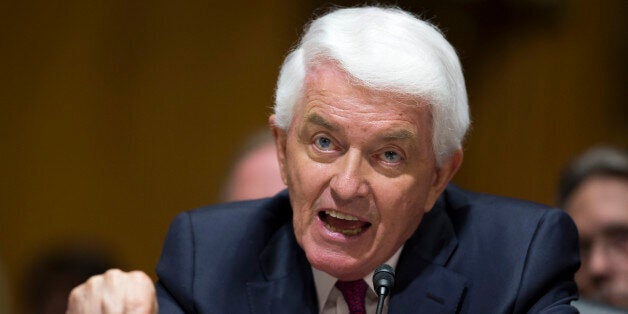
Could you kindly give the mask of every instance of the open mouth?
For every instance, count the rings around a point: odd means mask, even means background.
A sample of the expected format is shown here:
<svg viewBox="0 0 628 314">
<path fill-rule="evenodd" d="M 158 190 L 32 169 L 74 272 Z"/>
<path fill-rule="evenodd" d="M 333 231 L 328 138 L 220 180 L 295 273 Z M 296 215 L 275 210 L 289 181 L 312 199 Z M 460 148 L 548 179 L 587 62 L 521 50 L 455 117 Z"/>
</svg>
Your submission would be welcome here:
<svg viewBox="0 0 628 314">
<path fill-rule="evenodd" d="M 359 234 L 363 232 L 371 226 L 371 223 L 359 220 L 357 217 L 332 210 L 325 210 L 318 213 L 320 219 L 323 223 L 326 228 L 330 231 L 340 233 L 347 236 L 354 236 Z"/>
</svg>

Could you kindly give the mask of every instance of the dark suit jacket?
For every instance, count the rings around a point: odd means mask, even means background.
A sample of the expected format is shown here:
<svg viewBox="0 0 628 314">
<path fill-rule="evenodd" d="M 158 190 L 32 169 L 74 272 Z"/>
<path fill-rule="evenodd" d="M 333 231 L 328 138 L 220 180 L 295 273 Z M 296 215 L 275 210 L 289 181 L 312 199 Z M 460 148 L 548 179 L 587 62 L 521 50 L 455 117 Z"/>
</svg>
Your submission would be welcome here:
<svg viewBox="0 0 628 314">
<path fill-rule="evenodd" d="M 389 313 L 578 313 L 568 304 L 578 296 L 573 276 L 579 265 L 576 228 L 568 216 L 559 210 L 528 202 L 464 191 L 454 186 L 449 186 L 434 208 L 424 218 L 414 235 L 406 242 L 396 268 L 396 284 L 390 296 Z M 311 268 L 302 249 L 297 245 L 292 228 L 292 215 L 287 192 L 283 192 L 272 198 L 212 206 L 180 214 L 174 221 L 167 236 L 157 271 L 158 278 L 157 289 L 160 313 L 318 313 L 317 300 Z"/>
</svg>

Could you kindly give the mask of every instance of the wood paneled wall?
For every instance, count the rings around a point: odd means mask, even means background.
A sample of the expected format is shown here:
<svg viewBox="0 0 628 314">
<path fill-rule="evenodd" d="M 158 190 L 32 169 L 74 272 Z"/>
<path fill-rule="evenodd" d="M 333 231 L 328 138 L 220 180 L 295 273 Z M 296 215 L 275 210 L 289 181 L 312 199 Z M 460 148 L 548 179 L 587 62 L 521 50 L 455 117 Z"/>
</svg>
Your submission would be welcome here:
<svg viewBox="0 0 628 314">
<path fill-rule="evenodd" d="M 46 248 L 59 243 L 101 243 L 112 251 L 125 269 L 141 269 L 152 275 L 169 222 L 179 211 L 215 202 L 233 151 L 247 133 L 265 126 L 270 109 L 275 81 L 282 58 L 297 38 L 314 5 L 291 1 L 233 2 L 73 1 L 43 2 L 39 4 L 12 2 L 0 15 L 3 44 L 0 54 L 2 69 L 0 103 L 0 254 L 15 295 L 29 263 Z M 598 142 L 626 143 L 625 65 L 625 36 L 621 1 L 596 1 L 566 1 L 559 18 L 551 26 L 516 28 L 482 43 L 480 52 L 463 54 L 467 77 L 474 124 L 467 143 L 464 167 L 455 180 L 462 187 L 552 203 L 558 170 L 567 158 Z"/>
</svg>

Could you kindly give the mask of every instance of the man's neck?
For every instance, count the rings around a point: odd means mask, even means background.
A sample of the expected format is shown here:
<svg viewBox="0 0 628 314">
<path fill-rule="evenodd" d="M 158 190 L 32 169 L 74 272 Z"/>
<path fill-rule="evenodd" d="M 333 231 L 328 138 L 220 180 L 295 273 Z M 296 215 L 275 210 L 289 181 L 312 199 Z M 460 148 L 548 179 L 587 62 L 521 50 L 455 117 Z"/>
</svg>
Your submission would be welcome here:
<svg viewBox="0 0 628 314">
<path fill-rule="evenodd" d="M 323 308 L 328 298 L 330 293 L 338 279 L 322 271 L 312 267 L 313 276 L 318 298 L 319 309 Z M 397 250 L 397 251 L 386 263 L 394 268 L 396 267 L 401 252 L 403 248 L 403 246 Z M 373 284 L 372 278 L 374 270 L 372 272 L 363 278 L 369 286 L 370 290 L 375 291 Z"/>
</svg>

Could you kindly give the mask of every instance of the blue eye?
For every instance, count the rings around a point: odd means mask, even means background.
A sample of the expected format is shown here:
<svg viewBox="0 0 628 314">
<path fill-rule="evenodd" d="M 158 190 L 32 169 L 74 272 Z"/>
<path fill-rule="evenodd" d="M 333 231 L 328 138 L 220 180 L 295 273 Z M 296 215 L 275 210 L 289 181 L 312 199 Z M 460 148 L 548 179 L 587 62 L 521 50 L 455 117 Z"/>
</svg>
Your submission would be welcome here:
<svg viewBox="0 0 628 314">
<path fill-rule="evenodd" d="M 401 161 L 401 155 L 398 153 L 394 151 L 386 151 L 381 155 L 383 159 L 383 160 L 389 163 L 397 163 Z"/>
<path fill-rule="evenodd" d="M 319 149 L 324 150 L 330 150 L 331 146 L 332 146 L 332 142 L 329 138 L 323 137 L 319 137 L 315 139 L 315 144 Z"/>
</svg>

